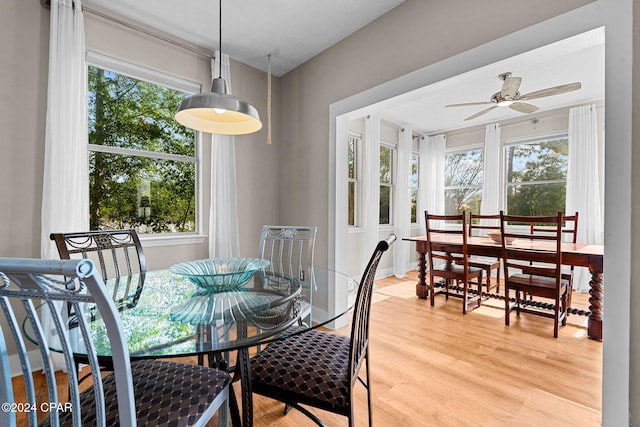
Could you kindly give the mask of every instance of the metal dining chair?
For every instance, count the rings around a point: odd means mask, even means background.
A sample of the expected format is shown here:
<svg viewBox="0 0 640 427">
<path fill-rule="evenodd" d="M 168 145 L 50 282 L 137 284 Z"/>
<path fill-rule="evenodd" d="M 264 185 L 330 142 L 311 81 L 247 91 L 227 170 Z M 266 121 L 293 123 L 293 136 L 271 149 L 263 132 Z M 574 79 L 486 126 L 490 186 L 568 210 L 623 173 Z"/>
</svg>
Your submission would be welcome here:
<svg viewBox="0 0 640 427">
<path fill-rule="evenodd" d="M 99 230 L 65 233 L 50 233 L 50 239 L 54 241 L 61 259 L 91 259 L 98 269 L 103 281 L 114 280 L 112 299 L 121 307 L 135 305 L 141 293 L 147 268 L 146 260 L 139 237 L 134 229 L 126 229 L 124 230 Z"/>
<path fill-rule="evenodd" d="M 350 336 L 341 335 L 312 329 L 269 344 L 251 359 L 251 384 L 253 392 L 283 402 L 287 405 L 286 413 L 289 407 L 296 408 L 320 426 L 324 425 L 320 419 L 301 405 L 306 405 L 336 413 L 348 417 L 349 426 L 354 426 L 354 401 L 353 390 L 358 380 L 367 388 L 369 425 L 372 426 L 372 418 L 369 359 L 369 322 L 374 281 L 377 268 L 382 255 L 397 238 L 392 234 L 378 243 L 364 271 L 354 305 Z M 364 363 L 366 370 L 366 376 L 363 380 L 358 374 Z"/>
<path fill-rule="evenodd" d="M 226 424 L 230 377 L 226 372 L 199 366 L 154 360 L 131 361 L 116 306 L 108 294 L 94 264 L 89 260 L 55 260 L 0 258 L 0 305 L 8 328 L 0 331 L 0 376 L 0 384 L 11 384 L 11 378 L 7 379 L 7 354 L 4 341 L 11 338 L 17 350 L 26 397 L 26 408 L 58 408 L 47 413 L 48 417 L 38 424 L 36 411 L 28 411 L 29 426 L 86 425 L 110 426 L 163 425 L 185 425 L 204 426 L 219 409 L 221 426 Z M 70 344 L 69 334 L 78 334 L 83 337 L 87 350 L 87 365 L 93 382 L 92 386 L 83 391 L 79 389 L 73 353 Z M 101 369 L 92 339 L 92 327 L 106 329 L 111 350 L 113 373 L 105 375 Z M 53 348 L 62 355 L 68 376 L 67 387 L 59 388 L 50 355 L 54 353 Z M 32 362 L 41 364 L 48 392 L 45 396 L 35 392 Z M 21 319 L 26 311 L 25 327 L 31 331 L 30 337 L 38 344 L 39 359 L 30 354 L 23 336 Z M 45 310 L 49 312 L 57 339 L 46 340 L 43 324 L 37 315 Z M 96 304 L 99 321 L 93 322 L 84 315 L 87 304 Z M 65 309 L 60 310 L 58 302 L 65 302 L 73 306 L 74 319 L 70 319 Z M 11 389 L 0 394 L 3 399 L 10 399 L 13 393 Z M 1 417 L 2 425 L 12 425 L 12 419 L 5 420 L 6 414 Z M 62 394 L 57 390 L 68 390 L 68 399 Z"/>
<path fill-rule="evenodd" d="M 312 306 L 311 296 L 316 285 L 313 272 L 313 264 L 315 241 L 317 230 L 317 226 L 282 226 L 264 225 L 262 230 L 259 242 L 258 257 L 271 261 L 271 265 L 265 269 L 265 285 L 270 286 L 270 278 L 276 278 L 280 275 L 293 277 L 300 281 L 305 298 L 302 298 L 300 310 L 300 322 L 311 326 Z M 276 281 L 273 286 L 278 286 Z"/>
</svg>

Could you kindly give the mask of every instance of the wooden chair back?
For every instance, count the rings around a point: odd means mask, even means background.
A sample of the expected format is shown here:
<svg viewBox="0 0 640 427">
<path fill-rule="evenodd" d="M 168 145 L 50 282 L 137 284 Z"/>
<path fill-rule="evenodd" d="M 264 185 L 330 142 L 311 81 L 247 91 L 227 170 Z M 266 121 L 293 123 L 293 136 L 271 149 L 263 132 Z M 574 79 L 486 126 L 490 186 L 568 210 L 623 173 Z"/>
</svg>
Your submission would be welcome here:
<svg viewBox="0 0 640 427">
<path fill-rule="evenodd" d="M 483 235 L 487 231 L 500 231 L 500 214 L 475 214 L 471 211 L 469 214 L 469 224 L 468 229 L 469 237 L 474 236 L 479 236 Z"/>
<path fill-rule="evenodd" d="M 425 212 L 426 235 L 427 239 L 429 267 L 433 270 L 439 270 L 438 265 L 443 263 L 450 264 L 456 262 L 468 269 L 467 236 L 467 228 L 466 211 L 458 215 L 438 215 Z M 456 245 L 440 242 L 438 236 L 447 237 L 452 235 L 459 236 L 460 242 Z"/>
<path fill-rule="evenodd" d="M 506 281 L 515 271 L 526 267 L 528 274 L 556 278 L 556 288 L 559 289 L 561 277 L 562 251 L 561 249 L 563 217 L 561 211 L 555 216 L 526 216 L 501 214 L 502 254 Z M 511 245 L 506 243 L 509 237 L 523 241 L 530 240 L 530 245 Z M 544 250 L 536 242 L 546 242 Z"/>
</svg>

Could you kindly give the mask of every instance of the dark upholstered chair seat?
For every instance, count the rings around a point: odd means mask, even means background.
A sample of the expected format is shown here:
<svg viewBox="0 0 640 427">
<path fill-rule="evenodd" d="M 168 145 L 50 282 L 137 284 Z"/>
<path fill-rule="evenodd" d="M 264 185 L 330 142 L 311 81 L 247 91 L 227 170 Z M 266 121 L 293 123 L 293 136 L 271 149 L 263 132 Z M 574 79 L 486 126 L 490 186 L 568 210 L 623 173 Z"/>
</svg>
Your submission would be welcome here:
<svg viewBox="0 0 640 427">
<path fill-rule="evenodd" d="M 315 330 L 311 330 L 270 344 L 253 358 L 251 362 L 252 386 L 255 393 L 266 395 L 285 402 L 297 402 L 343 414 L 349 413 L 349 375 L 348 368 L 350 341 L 349 337 Z"/>
<path fill-rule="evenodd" d="M 180 363 L 151 360 L 143 360 L 131 363 L 135 398 L 137 422 L 138 426 L 189 426 L 198 421 L 220 392 L 229 384 L 231 379 L 228 373 L 200 366 Z M 105 379 L 103 384 L 106 403 L 106 421 L 109 426 L 118 425 L 118 410 L 114 377 L 112 373 Z M 95 391 L 91 387 L 80 395 L 83 412 L 83 425 L 96 425 Z M 71 425 L 71 411 L 61 413 L 60 425 Z M 40 425 L 49 426 L 49 419 L 45 419 Z"/>
</svg>

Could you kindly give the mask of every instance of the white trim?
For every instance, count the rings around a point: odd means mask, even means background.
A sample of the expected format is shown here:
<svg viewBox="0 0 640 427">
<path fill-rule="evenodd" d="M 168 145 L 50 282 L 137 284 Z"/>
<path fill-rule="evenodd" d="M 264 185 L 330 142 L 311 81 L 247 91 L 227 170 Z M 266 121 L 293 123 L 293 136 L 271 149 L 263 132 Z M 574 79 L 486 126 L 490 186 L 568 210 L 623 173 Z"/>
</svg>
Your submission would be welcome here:
<svg viewBox="0 0 640 427">
<path fill-rule="evenodd" d="M 86 62 L 88 66 L 99 67 L 103 69 L 130 77 L 139 80 L 143 80 L 170 88 L 176 90 L 191 94 L 200 93 L 202 88 L 201 84 L 170 75 L 166 73 L 155 70 L 121 60 L 91 51 L 86 51 Z"/>
<path fill-rule="evenodd" d="M 204 242 L 207 236 L 199 233 L 174 233 L 170 234 L 167 233 L 163 234 L 139 234 L 142 246 L 146 248 L 179 245 L 187 245 L 200 244 Z"/>
<path fill-rule="evenodd" d="M 39 350 L 32 350 L 27 352 L 27 357 L 28 357 L 32 372 L 42 371 L 43 365 Z M 22 376 L 23 374 L 20 360 L 18 354 L 8 356 L 9 364 L 10 374 L 12 378 L 18 376 Z"/>
</svg>

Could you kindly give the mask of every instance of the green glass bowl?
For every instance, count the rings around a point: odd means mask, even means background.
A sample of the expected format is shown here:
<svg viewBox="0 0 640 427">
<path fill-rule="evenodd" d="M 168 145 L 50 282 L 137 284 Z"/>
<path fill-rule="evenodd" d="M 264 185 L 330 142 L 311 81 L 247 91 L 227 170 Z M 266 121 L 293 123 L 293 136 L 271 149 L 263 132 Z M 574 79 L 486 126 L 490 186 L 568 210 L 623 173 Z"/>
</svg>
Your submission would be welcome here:
<svg viewBox="0 0 640 427">
<path fill-rule="evenodd" d="M 169 269 L 172 273 L 183 276 L 199 287 L 211 290 L 227 290 L 237 288 L 245 284 L 253 276 L 256 271 L 266 268 L 270 266 L 270 261 L 257 258 L 235 258 L 215 258 L 191 261 L 173 265 Z"/>
</svg>

